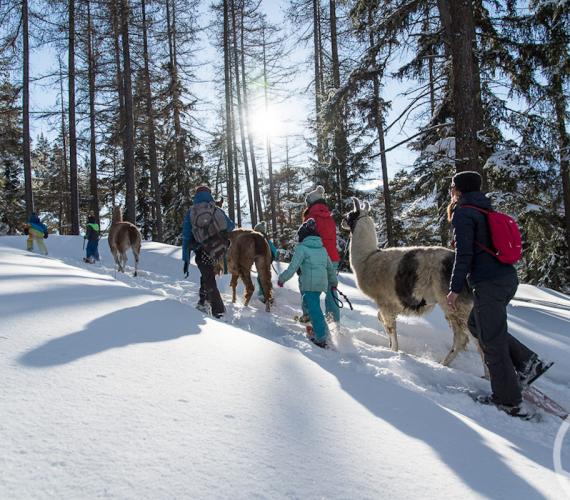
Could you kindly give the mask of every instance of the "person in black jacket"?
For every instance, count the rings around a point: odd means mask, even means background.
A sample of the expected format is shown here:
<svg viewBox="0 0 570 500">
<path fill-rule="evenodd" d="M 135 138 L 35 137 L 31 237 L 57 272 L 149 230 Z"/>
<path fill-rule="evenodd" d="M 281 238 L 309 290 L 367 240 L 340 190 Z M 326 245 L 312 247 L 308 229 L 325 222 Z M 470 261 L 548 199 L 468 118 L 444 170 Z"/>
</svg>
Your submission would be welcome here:
<svg viewBox="0 0 570 500">
<path fill-rule="evenodd" d="M 481 176 L 476 172 L 467 171 L 456 174 L 452 180 L 450 209 L 449 213 L 454 232 L 455 258 L 447 301 L 449 308 L 455 309 L 456 300 L 466 281 L 473 291 L 473 308 L 468 321 L 469 330 L 479 341 L 490 378 L 492 394 L 481 402 L 496 404 L 501 409 L 514 416 L 527 417 L 521 406 L 522 398 L 521 391 L 540 376 L 550 366 L 543 363 L 536 354 L 507 332 L 507 305 L 514 296 L 518 286 L 517 272 L 512 265 L 502 263 L 486 249 L 493 248 L 485 213 L 468 206 L 474 206 L 486 210 L 493 210 L 490 201 L 481 191 Z"/>
</svg>

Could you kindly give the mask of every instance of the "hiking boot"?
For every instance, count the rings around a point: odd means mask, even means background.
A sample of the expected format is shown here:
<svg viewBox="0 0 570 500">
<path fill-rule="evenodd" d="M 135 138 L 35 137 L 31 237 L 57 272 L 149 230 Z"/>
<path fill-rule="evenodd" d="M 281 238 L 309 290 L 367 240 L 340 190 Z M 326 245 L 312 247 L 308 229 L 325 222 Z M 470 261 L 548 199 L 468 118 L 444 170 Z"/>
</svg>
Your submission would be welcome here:
<svg viewBox="0 0 570 500">
<path fill-rule="evenodd" d="M 520 385 L 523 390 L 529 386 L 534 382 L 548 370 L 553 364 L 553 362 L 544 362 L 539 359 L 537 355 L 533 355 L 527 363 L 525 367 L 522 371 L 518 372 L 519 382 Z"/>
<path fill-rule="evenodd" d="M 204 313 L 208 314 L 210 309 L 208 304 L 203 302 L 198 302 L 196 306 L 196 309 Z"/>
<path fill-rule="evenodd" d="M 308 339 L 315 345 L 323 349 L 327 349 L 328 345 L 325 339 L 321 341 L 317 340 L 313 337 Z"/>
<path fill-rule="evenodd" d="M 307 333 L 306 335 L 309 340 L 314 340 L 314 331 L 312 326 L 311 325 L 307 325 L 306 328 Z"/>
<path fill-rule="evenodd" d="M 298 319 L 299 322 L 302 323 L 308 323 L 310 322 L 310 318 L 308 314 L 302 314 Z"/>
<path fill-rule="evenodd" d="M 219 319 L 223 318 L 224 314 L 223 312 L 221 313 L 214 313 L 213 316 L 214 318 Z"/>
</svg>

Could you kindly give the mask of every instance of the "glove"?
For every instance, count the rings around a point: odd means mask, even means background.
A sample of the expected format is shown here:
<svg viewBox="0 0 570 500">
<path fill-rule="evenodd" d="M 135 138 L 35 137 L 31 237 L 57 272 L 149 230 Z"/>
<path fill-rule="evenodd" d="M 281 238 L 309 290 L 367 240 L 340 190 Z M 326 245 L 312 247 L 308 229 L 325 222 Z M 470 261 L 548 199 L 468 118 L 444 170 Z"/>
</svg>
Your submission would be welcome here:
<svg viewBox="0 0 570 500">
<path fill-rule="evenodd" d="M 188 270 L 189 268 L 189 262 L 187 261 L 184 262 L 183 272 L 185 277 L 187 278 L 189 274 Z"/>
<path fill-rule="evenodd" d="M 282 288 L 284 285 L 284 283 L 280 281 L 278 281 L 278 287 Z"/>
<path fill-rule="evenodd" d="M 337 286 L 331 286 L 331 290 L 332 292 L 336 292 L 337 290 Z"/>
<path fill-rule="evenodd" d="M 45 232 L 43 238 L 46 239 L 48 238 L 48 232 Z"/>
</svg>

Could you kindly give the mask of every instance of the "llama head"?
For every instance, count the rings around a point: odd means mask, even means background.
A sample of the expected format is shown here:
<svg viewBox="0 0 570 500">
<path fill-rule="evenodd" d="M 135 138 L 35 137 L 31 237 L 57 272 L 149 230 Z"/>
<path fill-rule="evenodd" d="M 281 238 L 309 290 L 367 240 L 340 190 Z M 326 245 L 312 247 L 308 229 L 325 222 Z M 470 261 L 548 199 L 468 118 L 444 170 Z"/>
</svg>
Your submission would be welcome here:
<svg viewBox="0 0 570 500">
<path fill-rule="evenodd" d="M 341 227 L 346 230 L 353 232 L 356 226 L 357 221 L 362 217 L 369 215 L 370 209 L 370 205 L 366 200 L 361 206 L 361 202 L 355 197 L 353 197 L 353 210 L 346 214 L 341 223 Z"/>
<path fill-rule="evenodd" d="M 119 205 L 114 205 L 112 211 L 112 222 L 122 222 L 123 218 L 122 213 L 122 207 Z"/>
</svg>

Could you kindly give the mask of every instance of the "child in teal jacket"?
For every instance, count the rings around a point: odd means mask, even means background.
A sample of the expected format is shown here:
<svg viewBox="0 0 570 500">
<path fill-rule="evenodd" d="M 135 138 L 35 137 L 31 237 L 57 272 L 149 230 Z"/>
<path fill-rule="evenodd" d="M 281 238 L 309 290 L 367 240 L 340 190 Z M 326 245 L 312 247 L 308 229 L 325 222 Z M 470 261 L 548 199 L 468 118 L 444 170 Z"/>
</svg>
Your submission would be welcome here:
<svg viewBox="0 0 570 500">
<path fill-rule="evenodd" d="M 333 265 L 323 245 L 322 239 L 317 233 L 315 220 L 311 218 L 301 225 L 298 231 L 299 243 L 296 248 L 289 267 L 278 277 L 278 285 L 281 286 L 294 275 L 296 271 L 300 268 L 300 287 L 303 303 L 307 310 L 313 327 L 314 335 L 311 339 L 317 346 L 325 348 L 327 344 L 328 330 L 320 304 L 320 295 L 327 292 L 331 288 L 336 289 L 337 279 Z"/>
</svg>

